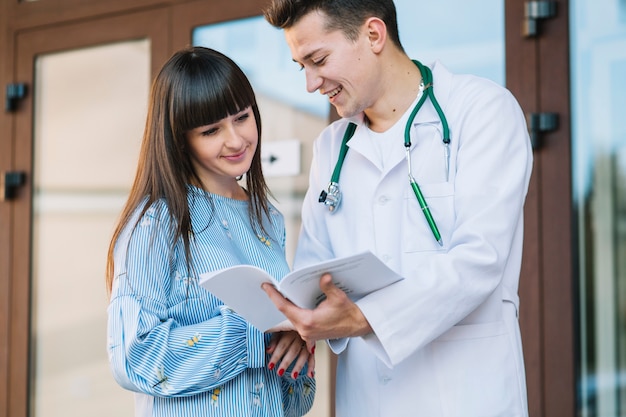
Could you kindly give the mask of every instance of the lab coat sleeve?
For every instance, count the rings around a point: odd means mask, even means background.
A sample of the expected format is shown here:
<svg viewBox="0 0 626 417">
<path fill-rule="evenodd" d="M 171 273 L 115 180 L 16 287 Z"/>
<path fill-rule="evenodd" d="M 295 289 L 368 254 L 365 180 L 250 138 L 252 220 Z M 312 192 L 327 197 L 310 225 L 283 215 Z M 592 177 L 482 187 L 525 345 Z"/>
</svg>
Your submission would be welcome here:
<svg viewBox="0 0 626 417">
<path fill-rule="evenodd" d="M 501 303 L 499 292 L 505 285 L 513 294 L 517 292 L 521 251 L 523 207 L 529 181 L 532 163 L 532 154 L 524 116 L 517 102 L 507 90 L 484 83 L 474 86 L 470 83 L 455 90 L 462 98 L 451 97 L 445 110 L 454 139 L 460 142 L 454 156 L 454 218 L 444 220 L 454 223 L 444 251 L 402 252 L 402 269 L 405 280 L 365 297 L 357 303 L 374 330 L 374 335 L 364 338 L 381 360 L 392 367 L 456 326 L 477 324 L 477 320 L 502 320 L 496 314 L 473 319 L 473 313 L 495 298 Z"/>
</svg>

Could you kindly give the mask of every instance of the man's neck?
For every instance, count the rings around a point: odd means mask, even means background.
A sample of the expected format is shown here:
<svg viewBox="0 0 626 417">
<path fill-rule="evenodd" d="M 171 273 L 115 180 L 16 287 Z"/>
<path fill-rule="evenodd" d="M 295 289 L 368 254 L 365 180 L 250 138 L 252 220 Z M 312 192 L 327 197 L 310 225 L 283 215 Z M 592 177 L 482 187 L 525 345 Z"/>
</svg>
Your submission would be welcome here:
<svg viewBox="0 0 626 417">
<path fill-rule="evenodd" d="M 385 75 L 385 81 L 383 84 L 383 93 L 376 101 L 373 106 L 365 110 L 365 115 L 370 129 L 376 132 L 383 132 L 387 130 L 399 120 L 417 96 L 419 91 L 419 86 L 422 78 L 418 69 L 412 61 L 404 56 L 406 59 L 398 60 L 397 64 L 389 65 Z"/>
</svg>

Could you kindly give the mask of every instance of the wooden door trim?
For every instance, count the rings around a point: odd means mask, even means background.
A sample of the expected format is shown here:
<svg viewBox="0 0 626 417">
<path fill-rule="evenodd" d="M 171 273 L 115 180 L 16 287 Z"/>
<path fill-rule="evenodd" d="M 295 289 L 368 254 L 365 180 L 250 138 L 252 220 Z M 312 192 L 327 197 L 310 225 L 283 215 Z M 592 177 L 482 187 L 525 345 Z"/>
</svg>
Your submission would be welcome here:
<svg viewBox="0 0 626 417">
<path fill-rule="evenodd" d="M 529 411 L 529 416 L 542 416 L 544 385 L 542 375 L 542 347 L 543 341 L 541 319 L 543 314 L 541 300 L 541 279 L 542 247 L 540 238 L 541 234 L 539 219 L 541 164 L 538 155 L 534 153 L 533 171 L 525 205 L 524 244 L 519 288 L 520 306 L 519 318 L 523 343 Z M 538 106 L 537 42 L 523 37 L 521 31 L 524 14 L 524 1 L 505 1 L 506 55 L 506 86 L 516 97 L 525 113 L 537 110 Z"/>
<path fill-rule="evenodd" d="M 534 152 L 534 168 L 525 208 L 525 232 L 523 261 L 519 292 L 521 301 L 520 320 L 524 348 L 530 416 L 575 416 L 576 393 L 575 388 L 574 292 L 573 287 L 573 249 L 571 189 L 571 162 L 569 114 L 569 36 L 567 0 L 557 1 L 557 16 L 541 23 L 539 36 L 527 38 L 522 35 L 525 0 L 506 1 L 506 38 L 507 86 L 517 97 L 525 113 L 554 112 L 559 114 L 559 129 L 544 136 L 541 145 Z"/>
<path fill-rule="evenodd" d="M 542 166 L 541 175 L 541 223 L 543 252 L 542 273 L 544 340 L 543 346 L 544 362 L 545 409 L 542 415 L 551 416 L 576 416 L 575 337 L 575 294 L 573 265 L 574 241 L 573 234 L 571 144 L 570 111 L 569 20 L 568 1 L 562 0 L 557 3 L 558 15 L 542 26 L 542 36 L 538 39 L 539 73 L 540 86 L 539 93 L 540 112 L 556 112 L 559 116 L 559 129 L 545 135 L 540 149 Z"/>
<path fill-rule="evenodd" d="M 5 1 L 12 30 L 18 30 L 42 28 L 69 22 L 78 22 L 88 19 L 98 19 L 122 14 L 135 13 L 156 8 L 165 8 L 173 4 L 182 3 L 190 0 L 87 0 L 43 0 L 31 2 L 24 2 L 16 0 Z"/>
<path fill-rule="evenodd" d="M 8 368 L 9 358 L 8 346 L 10 318 L 9 306 L 10 298 L 10 279 L 12 222 L 13 204 L 9 202 L 0 202 L 0 416 L 8 416 L 8 400 L 9 372 Z M 11 139 L 13 130 L 13 118 L 10 112 L 2 111 L 0 116 L 0 173 L 13 169 L 13 143 Z M 0 83 L 3 90 L 7 84 L 13 82 L 12 75 L 12 60 L 8 58 L 13 56 L 13 45 L 9 40 L 8 30 L 0 30 L 0 50 L 2 54 L 0 61 Z M 7 2 L 1 1 L 0 6 L 0 29 L 6 28 L 9 23 Z"/>
</svg>

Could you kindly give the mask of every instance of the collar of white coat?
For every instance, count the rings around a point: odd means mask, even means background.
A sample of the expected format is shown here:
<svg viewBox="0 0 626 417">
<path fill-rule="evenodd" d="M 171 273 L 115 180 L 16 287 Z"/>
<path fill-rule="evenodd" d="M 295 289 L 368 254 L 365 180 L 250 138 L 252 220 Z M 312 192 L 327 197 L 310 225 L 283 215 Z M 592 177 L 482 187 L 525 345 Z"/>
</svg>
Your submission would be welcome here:
<svg viewBox="0 0 626 417">
<path fill-rule="evenodd" d="M 436 60 L 430 67 L 433 73 L 433 86 L 435 96 L 445 115 L 451 87 L 453 74 L 442 64 Z M 359 114 L 343 120 L 357 124 L 357 129 L 354 135 L 347 143 L 350 149 L 359 153 L 372 160 L 372 145 L 367 135 L 363 134 L 365 123 L 365 113 Z M 420 124 L 441 124 L 440 119 L 431 101 L 427 99 L 413 121 L 413 128 Z M 398 145 L 393 147 L 393 154 L 392 159 L 393 163 L 388 166 L 389 169 L 403 161 L 405 157 L 404 138 L 402 137 L 398 139 Z M 419 139 L 412 135 L 411 138 L 411 149 L 413 149 Z"/>
</svg>

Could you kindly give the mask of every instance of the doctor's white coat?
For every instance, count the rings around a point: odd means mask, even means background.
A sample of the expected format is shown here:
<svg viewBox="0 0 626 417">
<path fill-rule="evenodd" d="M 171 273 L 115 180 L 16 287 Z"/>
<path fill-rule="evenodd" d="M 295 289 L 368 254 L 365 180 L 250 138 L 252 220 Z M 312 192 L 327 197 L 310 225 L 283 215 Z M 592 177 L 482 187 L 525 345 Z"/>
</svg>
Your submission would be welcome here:
<svg viewBox="0 0 626 417">
<path fill-rule="evenodd" d="M 406 279 L 357 302 L 375 332 L 367 337 L 328 341 L 339 356 L 337 374 L 336 417 L 388 416 L 393 417 L 515 417 L 528 416 L 524 367 L 518 320 L 519 301 L 517 294 L 523 242 L 523 208 L 532 168 L 532 152 L 524 116 L 511 92 L 490 81 L 470 75 L 453 75 L 439 63 L 433 65 L 434 92 L 448 120 L 451 136 L 449 170 L 446 166 L 440 119 L 428 99 L 415 118 L 411 134 L 412 171 L 428 203 L 443 239 L 443 248 L 435 240 L 409 184 L 402 135 L 387 144 L 384 164 L 369 137 L 361 116 L 350 119 L 359 125 L 351 141 L 339 181 L 343 195 L 341 206 L 332 214 L 318 200 L 319 193 L 326 188 L 332 174 L 348 120 L 342 119 L 328 126 L 315 142 L 309 187 L 302 210 L 303 225 L 295 260 L 295 269 L 320 260 L 343 256 L 369 249 Z"/>
</svg>

